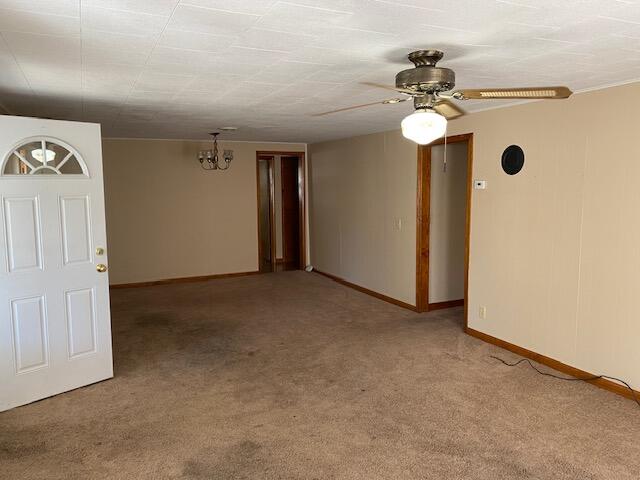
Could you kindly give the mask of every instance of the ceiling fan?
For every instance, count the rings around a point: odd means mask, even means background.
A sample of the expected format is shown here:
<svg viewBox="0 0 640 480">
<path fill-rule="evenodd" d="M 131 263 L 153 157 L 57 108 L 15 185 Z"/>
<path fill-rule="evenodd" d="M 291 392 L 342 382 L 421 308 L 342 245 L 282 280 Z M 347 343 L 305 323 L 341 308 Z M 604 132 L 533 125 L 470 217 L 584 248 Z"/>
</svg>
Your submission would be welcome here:
<svg viewBox="0 0 640 480">
<path fill-rule="evenodd" d="M 453 90 L 455 85 L 455 74 L 453 70 L 435 66 L 444 56 L 442 51 L 430 49 L 414 51 L 407 56 L 416 67 L 400 71 L 395 77 L 395 87 L 368 82 L 362 82 L 363 84 L 396 91 L 406 96 L 387 99 L 382 101 L 348 107 L 312 115 L 322 116 L 364 107 L 381 104 L 394 104 L 413 99 L 415 112 L 405 118 L 401 124 L 403 135 L 419 144 L 427 144 L 445 135 L 447 120 L 456 118 L 466 113 L 450 100 L 556 99 L 566 99 L 573 93 L 570 89 L 564 86 L 471 89 Z"/>
</svg>

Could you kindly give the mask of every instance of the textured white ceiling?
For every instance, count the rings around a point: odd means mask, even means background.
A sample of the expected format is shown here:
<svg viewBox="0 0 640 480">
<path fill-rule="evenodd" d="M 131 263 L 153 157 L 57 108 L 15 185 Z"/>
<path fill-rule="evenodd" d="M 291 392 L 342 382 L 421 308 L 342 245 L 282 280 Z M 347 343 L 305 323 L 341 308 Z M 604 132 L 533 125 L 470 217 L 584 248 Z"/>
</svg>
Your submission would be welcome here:
<svg viewBox="0 0 640 480">
<path fill-rule="evenodd" d="M 386 105 L 321 117 L 310 117 L 312 113 L 388 98 L 394 93 L 358 84 L 363 80 L 393 84 L 395 72 L 411 66 L 404 56 L 414 49 L 439 48 L 446 52 L 441 65 L 455 69 L 459 87 L 566 85 L 576 91 L 640 78 L 640 0 L 291 0 L 0 0 L 0 108 L 11 114 L 100 122 L 105 136 L 165 138 L 206 138 L 206 133 L 224 125 L 238 126 L 238 132 L 224 135 L 228 139 L 313 142 L 394 128 L 412 108 L 410 104 Z M 465 102 L 461 105 L 470 111 L 497 104 Z"/>
</svg>

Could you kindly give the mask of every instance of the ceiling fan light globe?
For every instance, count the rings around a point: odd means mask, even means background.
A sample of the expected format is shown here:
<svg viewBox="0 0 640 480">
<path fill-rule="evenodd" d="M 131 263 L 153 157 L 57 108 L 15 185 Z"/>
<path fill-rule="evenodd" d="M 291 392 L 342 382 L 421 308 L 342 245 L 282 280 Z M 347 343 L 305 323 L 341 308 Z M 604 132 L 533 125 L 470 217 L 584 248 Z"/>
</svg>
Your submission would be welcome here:
<svg viewBox="0 0 640 480">
<path fill-rule="evenodd" d="M 51 162 L 55 159 L 56 152 L 47 148 L 44 154 L 42 148 L 31 150 L 31 154 L 33 158 L 42 163 Z M 44 160 L 46 154 L 46 162 Z"/>
<path fill-rule="evenodd" d="M 404 137 L 421 145 L 426 145 L 443 136 L 446 131 L 447 121 L 445 117 L 429 109 L 420 109 L 404 118 L 401 123 L 402 133 Z"/>
</svg>

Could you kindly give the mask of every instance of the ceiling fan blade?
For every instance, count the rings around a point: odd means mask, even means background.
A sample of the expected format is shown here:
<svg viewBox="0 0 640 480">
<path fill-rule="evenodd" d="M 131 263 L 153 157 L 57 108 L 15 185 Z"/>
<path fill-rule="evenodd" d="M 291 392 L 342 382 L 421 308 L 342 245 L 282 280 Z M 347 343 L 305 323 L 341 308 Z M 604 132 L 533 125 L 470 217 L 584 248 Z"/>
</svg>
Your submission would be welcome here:
<svg viewBox="0 0 640 480">
<path fill-rule="evenodd" d="M 466 112 L 453 103 L 447 100 L 440 100 L 433 108 L 436 112 L 444 116 L 448 120 L 454 119 L 466 114 Z"/>
<path fill-rule="evenodd" d="M 375 105 L 384 104 L 391 104 L 402 103 L 410 98 L 393 98 L 391 99 L 386 99 L 386 100 L 369 103 L 346 107 L 330 111 L 313 114 L 311 116 L 315 117 L 327 115 L 341 112 Z"/>
<path fill-rule="evenodd" d="M 388 90 L 396 91 L 402 93 L 409 95 L 416 95 L 416 92 L 408 89 L 398 88 L 392 86 L 381 84 L 380 84 L 373 82 L 359 82 L 364 85 L 372 86 Z"/>
<path fill-rule="evenodd" d="M 564 99 L 570 97 L 572 92 L 568 87 L 562 86 L 553 86 L 549 87 L 523 87 L 523 88 L 469 89 L 459 90 L 453 93 L 454 98 L 463 100 L 472 99 Z"/>
</svg>

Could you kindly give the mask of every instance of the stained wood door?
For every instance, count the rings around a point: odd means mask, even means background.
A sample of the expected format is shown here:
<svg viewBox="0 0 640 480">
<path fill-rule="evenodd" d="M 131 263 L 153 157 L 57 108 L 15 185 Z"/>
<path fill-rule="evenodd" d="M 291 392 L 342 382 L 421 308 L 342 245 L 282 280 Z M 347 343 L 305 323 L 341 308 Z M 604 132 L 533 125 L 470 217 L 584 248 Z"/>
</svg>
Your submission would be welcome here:
<svg viewBox="0 0 640 480">
<path fill-rule="evenodd" d="M 300 245 L 301 229 L 301 208 L 300 204 L 301 192 L 301 180 L 299 177 L 299 157 L 293 156 L 281 156 L 281 163 L 282 205 L 282 218 L 283 260 L 285 269 L 297 269 L 301 268 L 301 249 Z"/>
<path fill-rule="evenodd" d="M 274 156 L 259 156 L 257 162 L 257 166 L 258 210 L 258 238 L 259 272 L 271 272 L 275 270 L 275 243 L 274 220 Z"/>
</svg>

